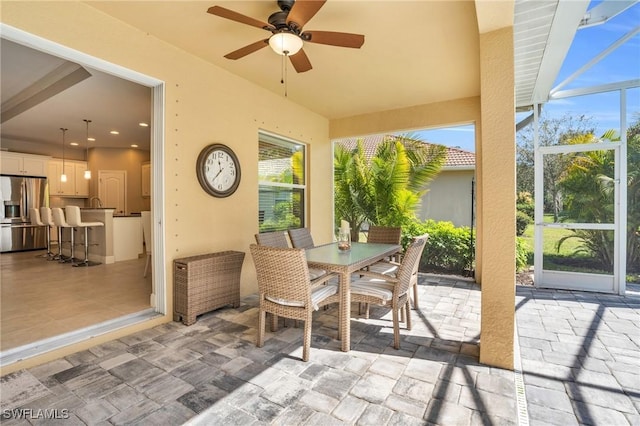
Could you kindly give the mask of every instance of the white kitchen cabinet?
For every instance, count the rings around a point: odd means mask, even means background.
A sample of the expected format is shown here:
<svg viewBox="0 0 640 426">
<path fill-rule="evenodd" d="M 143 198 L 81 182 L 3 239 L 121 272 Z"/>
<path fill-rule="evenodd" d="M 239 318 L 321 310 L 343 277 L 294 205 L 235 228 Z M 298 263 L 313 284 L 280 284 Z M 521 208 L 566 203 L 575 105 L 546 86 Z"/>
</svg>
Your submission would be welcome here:
<svg viewBox="0 0 640 426">
<path fill-rule="evenodd" d="M 74 177 L 75 169 L 73 165 L 69 162 L 65 161 L 64 166 L 64 172 L 67 176 L 67 182 L 62 182 L 60 178 L 63 171 L 63 164 L 62 160 L 50 160 L 48 167 L 48 172 L 49 192 L 51 196 L 72 196 L 75 192 L 75 181 Z"/>
<path fill-rule="evenodd" d="M 87 198 L 89 195 L 89 180 L 84 178 L 84 173 L 87 169 L 87 162 L 81 162 L 77 163 L 74 163 L 75 189 L 75 196 L 80 197 Z"/>
<path fill-rule="evenodd" d="M 88 180 L 84 179 L 84 172 L 88 164 L 84 161 L 64 160 L 64 171 L 67 176 L 67 182 L 61 182 L 60 177 L 62 173 L 63 160 L 54 159 L 49 162 L 48 172 L 49 188 L 50 195 L 55 196 L 60 196 L 80 198 L 87 198 L 89 194 L 89 184 Z"/>
<path fill-rule="evenodd" d="M 141 166 L 141 193 L 142 197 L 151 197 L 151 167 L 150 163 L 143 163 Z"/>
<path fill-rule="evenodd" d="M 26 154 L 9 152 L 0 152 L 0 173 L 13 175 L 36 176 L 47 176 L 48 164 L 50 157 Z"/>
</svg>

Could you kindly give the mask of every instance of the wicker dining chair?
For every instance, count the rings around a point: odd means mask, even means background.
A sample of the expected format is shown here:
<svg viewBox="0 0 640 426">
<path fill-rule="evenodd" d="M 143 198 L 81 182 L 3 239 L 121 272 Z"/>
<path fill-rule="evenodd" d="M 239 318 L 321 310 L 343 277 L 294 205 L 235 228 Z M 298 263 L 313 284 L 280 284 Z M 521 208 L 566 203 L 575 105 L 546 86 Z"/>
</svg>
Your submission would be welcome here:
<svg viewBox="0 0 640 426">
<path fill-rule="evenodd" d="M 406 321 L 407 330 L 411 330 L 410 298 L 409 293 L 411 288 L 417 281 L 417 272 L 420 258 L 426 243 L 426 237 L 422 236 L 413 239 L 407 248 L 405 252 L 395 277 L 368 271 L 359 272 L 364 276 L 350 284 L 351 302 L 381 305 L 390 307 L 392 311 L 394 334 L 394 348 L 399 350 L 400 342 L 399 323 Z"/>
<path fill-rule="evenodd" d="M 311 339 L 312 313 L 321 307 L 333 303 L 339 303 L 338 285 L 331 283 L 313 288 L 309 276 L 305 251 L 301 249 L 278 248 L 253 244 L 250 247 L 256 270 L 259 292 L 259 310 L 257 346 L 261 348 L 264 344 L 266 313 L 272 314 L 272 318 L 282 317 L 305 321 L 302 360 L 308 362 Z"/>
<path fill-rule="evenodd" d="M 374 264 L 367 268 L 367 270 L 378 273 L 394 276 L 396 275 L 400 263 L 396 260 L 389 260 L 385 259 Z M 391 232 L 387 230 L 378 230 L 374 231 L 374 241 L 367 240 L 369 242 L 385 242 L 381 240 L 386 236 L 389 238 L 386 242 L 394 244 L 400 244 L 400 238 L 401 228 L 400 231 L 395 231 Z M 413 285 L 413 297 L 412 297 L 414 309 L 418 309 L 419 304 L 418 295 L 418 284 L 416 278 Z M 391 242 L 391 237 L 396 232 L 398 232 L 398 242 Z M 414 238 L 424 238 L 425 242 L 428 241 L 429 235 L 425 234 Z M 401 254 L 395 255 L 398 259 L 401 255 Z M 380 228 L 378 227 L 371 227 L 369 233 L 372 228 Z"/>
<path fill-rule="evenodd" d="M 289 229 L 288 233 L 293 247 L 298 248 L 305 248 L 303 249 L 312 248 L 315 246 L 313 239 L 308 228 L 298 228 L 296 229 Z"/>
<path fill-rule="evenodd" d="M 367 239 L 367 243 L 401 244 L 401 227 L 391 227 L 371 225 L 368 232 Z M 380 260 L 366 269 L 375 272 L 388 274 L 395 273 L 398 267 L 399 263 L 400 252 L 388 259 Z"/>
<path fill-rule="evenodd" d="M 289 248 L 289 244 L 287 240 L 286 233 L 283 231 L 274 231 L 268 232 L 255 234 L 255 239 L 258 245 L 263 245 L 273 247 L 285 248 Z"/>
<path fill-rule="evenodd" d="M 289 248 L 289 245 L 285 231 L 273 231 L 269 232 L 259 233 L 254 235 L 256 241 L 259 245 L 282 248 Z M 326 270 L 314 268 L 309 268 L 309 273 L 312 284 L 313 287 L 326 283 L 332 276 L 329 275 Z M 276 325 L 272 327 L 272 331 L 277 331 L 277 316 L 273 321 Z M 298 324 L 297 321 L 294 323 L 297 328 Z"/>
</svg>

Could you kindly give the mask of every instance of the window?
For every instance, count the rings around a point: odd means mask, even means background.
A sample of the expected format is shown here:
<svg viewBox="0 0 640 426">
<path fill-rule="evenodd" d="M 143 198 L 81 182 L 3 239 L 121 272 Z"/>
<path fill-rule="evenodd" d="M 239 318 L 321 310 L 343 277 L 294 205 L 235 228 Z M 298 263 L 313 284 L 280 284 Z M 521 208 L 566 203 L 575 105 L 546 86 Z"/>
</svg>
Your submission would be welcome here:
<svg viewBox="0 0 640 426">
<path fill-rule="evenodd" d="M 259 212 L 258 219 L 260 232 L 265 232 L 303 227 L 305 226 L 305 213 L 304 209 L 306 192 L 305 163 L 305 145 L 276 136 L 260 132 L 259 137 L 259 156 L 258 169 L 259 177 Z"/>
</svg>

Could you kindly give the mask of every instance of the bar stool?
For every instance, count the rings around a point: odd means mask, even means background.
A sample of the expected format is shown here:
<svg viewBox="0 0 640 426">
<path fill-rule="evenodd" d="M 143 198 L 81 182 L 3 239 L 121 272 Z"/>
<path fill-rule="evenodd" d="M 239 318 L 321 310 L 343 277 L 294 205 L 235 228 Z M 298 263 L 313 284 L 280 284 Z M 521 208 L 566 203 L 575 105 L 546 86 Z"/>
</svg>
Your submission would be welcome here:
<svg viewBox="0 0 640 426">
<path fill-rule="evenodd" d="M 85 256 L 83 261 L 79 262 L 75 262 L 71 265 L 76 267 L 85 266 L 94 266 L 100 264 L 99 262 L 90 262 L 88 258 L 88 249 L 89 245 L 88 234 L 88 228 L 93 227 L 104 226 L 103 222 L 83 222 L 81 218 L 81 212 L 79 207 L 75 206 L 66 206 L 65 211 L 68 224 L 73 228 L 84 228 L 84 248 Z"/>
<path fill-rule="evenodd" d="M 60 208 L 52 208 L 51 210 L 53 221 L 55 225 L 58 229 L 58 246 L 59 248 L 58 261 L 62 263 L 73 262 L 74 258 L 74 236 L 72 227 L 66 222 L 63 210 Z M 71 256 L 69 257 L 62 255 L 62 228 L 70 228 L 71 232 Z"/>
<path fill-rule="evenodd" d="M 31 208 L 29 213 L 31 225 L 36 226 L 42 227 L 46 226 L 42 221 L 39 210 L 36 208 Z M 51 252 L 50 252 L 49 229 L 47 225 L 47 253 L 41 255 L 35 256 L 37 257 L 48 258 Z M 36 231 L 34 228 L 34 232 Z"/>
<path fill-rule="evenodd" d="M 41 221 L 47 228 L 47 260 L 59 260 L 59 255 L 55 255 L 51 250 L 51 230 L 55 225 L 52 216 L 51 209 L 48 207 L 40 207 L 40 217 Z"/>
</svg>

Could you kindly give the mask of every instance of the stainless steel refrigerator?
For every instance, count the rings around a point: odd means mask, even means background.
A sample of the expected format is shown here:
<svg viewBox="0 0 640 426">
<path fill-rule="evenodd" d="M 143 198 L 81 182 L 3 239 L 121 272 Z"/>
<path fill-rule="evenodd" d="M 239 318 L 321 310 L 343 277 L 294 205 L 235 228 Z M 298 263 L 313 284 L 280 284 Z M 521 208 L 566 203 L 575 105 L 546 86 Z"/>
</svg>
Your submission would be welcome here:
<svg viewBox="0 0 640 426">
<path fill-rule="evenodd" d="M 0 252 L 8 252 L 41 249 L 46 248 L 46 226 L 31 225 L 30 208 L 38 208 L 45 205 L 46 195 L 47 179 L 40 177 L 28 177 L 0 175 L 0 199 L 2 203 L 0 207 Z"/>
</svg>

